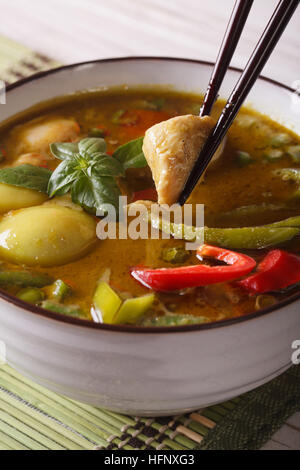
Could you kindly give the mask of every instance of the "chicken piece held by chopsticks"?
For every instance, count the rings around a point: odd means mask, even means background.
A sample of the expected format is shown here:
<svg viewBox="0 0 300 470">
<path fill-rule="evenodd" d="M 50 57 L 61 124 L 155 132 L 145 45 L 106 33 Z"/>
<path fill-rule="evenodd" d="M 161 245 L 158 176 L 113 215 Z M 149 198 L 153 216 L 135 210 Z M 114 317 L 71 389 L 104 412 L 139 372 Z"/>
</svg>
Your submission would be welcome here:
<svg viewBox="0 0 300 470">
<path fill-rule="evenodd" d="M 214 127 L 215 123 L 212 118 L 207 116 L 203 117 L 192 115 L 185 115 L 173 118 L 155 125 L 148 129 L 146 132 L 143 145 L 143 151 L 153 176 L 158 195 L 158 203 L 171 205 L 177 202 L 189 175 L 209 135 Z M 214 159 L 218 158 L 222 150 L 221 148 L 215 154 Z"/>
</svg>

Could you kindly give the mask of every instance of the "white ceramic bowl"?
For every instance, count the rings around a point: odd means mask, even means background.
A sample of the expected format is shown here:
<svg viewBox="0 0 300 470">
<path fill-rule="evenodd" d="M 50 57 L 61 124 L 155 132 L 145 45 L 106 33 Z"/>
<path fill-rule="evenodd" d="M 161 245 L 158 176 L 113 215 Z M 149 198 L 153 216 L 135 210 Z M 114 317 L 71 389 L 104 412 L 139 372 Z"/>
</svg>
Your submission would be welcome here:
<svg viewBox="0 0 300 470">
<path fill-rule="evenodd" d="M 281 373 L 291 365 L 292 342 L 300 338 L 299 294 L 273 307 L 246 317 L 206 325 L 166 328 L 149 329 L 127 326 L 100 325 L 57 315 L 26 304 L 1 291 L 0 296 L 0 339 L 7 344 L 7 361 L 20 372 L 46 387 L 75 399 L 124 413 L 154 416 L 181 413 L 226 400 L 263 384 Z M 0 106 L 3 120 L 39 102 L 80 90 L 124 84 L 129 86 L 158 84 L 171 85 L 180 90 L 203 92 L 207 86 L 212 64 L 182 59 L 150 58 L 124 58 L 76 64 L 33 76 L 9 87 L 6 106 Z M 249 98 L 254 108 L 267 114 L 300 133 L 299 117 L 292 90 L 266 79 L 259 79 Z M 227 97 L 240 73 L 235 69 L 231 69 L 222 88 L 222 96 Z"/>
</svg>

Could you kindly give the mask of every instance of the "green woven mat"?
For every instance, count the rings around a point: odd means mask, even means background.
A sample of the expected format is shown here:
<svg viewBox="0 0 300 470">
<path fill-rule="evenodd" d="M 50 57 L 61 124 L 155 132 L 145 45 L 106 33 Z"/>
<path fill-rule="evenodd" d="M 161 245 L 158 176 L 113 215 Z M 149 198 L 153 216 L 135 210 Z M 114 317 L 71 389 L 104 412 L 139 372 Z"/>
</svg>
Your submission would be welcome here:
<svg viewBox="0 0 300 470">
<path fill-rule="evenodd" d="M 37 72 L 58 66 L 59 63 L 41 54 L 32 51 L 28 48 L 0 35 L 0 79 L 8 83 L 10 83 L 30 75 Z"/>
<path fill-rule="evenodd" d="M 155 419 L 128 417 L 77 402 L 52 392 L 28 380 L 7 365 L 0 367 L 0 450 L 16 449 L 21 450 L 63 450 L 119 449 L 128 450 L 138 449 L 175 450 L 212 449 L 258 449 L 278 430 L 289 416 L 300 409 L 300 367 L 294 367 L 280 377 L 254 391 L 230 401 L 189 414 L 168 418 L 159 418 Z M 38 71 L 55 67 L 58 63 L 21 45 L 0 36 L 0 78 L 9 83 Z"/>
</svg>

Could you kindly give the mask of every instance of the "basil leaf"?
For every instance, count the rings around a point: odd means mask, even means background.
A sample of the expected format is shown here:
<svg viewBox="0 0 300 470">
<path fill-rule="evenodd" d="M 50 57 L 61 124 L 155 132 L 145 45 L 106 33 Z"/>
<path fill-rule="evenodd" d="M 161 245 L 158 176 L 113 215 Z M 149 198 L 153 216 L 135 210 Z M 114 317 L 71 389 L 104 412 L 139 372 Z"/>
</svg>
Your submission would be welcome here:
<svg viewBox="0 0 300 470">
<path fill-rule="evenodd" d="M 72 158 L 77 152 L 78 154 L 78 143 L 51 143 L 50 146 L 51 153 L 57 158 L 61 160 L 64 160 L 68 158 Z"/>
<path fill-rule="evenodd" d="M 90 177 L 82 174 L 72 185 L 71 194 L 72 200 L 73 202 L 81 205 L 84 209 L 93 214 L 96 214 L 97 210 L 106 209 L 102 206 L 105 204 L 112 204 L 118 212 L 118 203 L 120 194 L 120 190 L 114 179 L 109 177 Z"/>
<path fill-rule="evenodd" d="M 77 168 L 77 162 L 74 158 L 74 160 L 67 159 L 62 162 L 53 172 L 49 181 L 47 191 L 50 197 L 66 194 L 70 189 L 70 185 L 80 176 L 81 172 Z"/>
<path fill-rule="evenodd" d="M 14 186 L 21 187 L 34 190 L 41 192 L 47 193 L 47 188 L 49 180 L 51 176 L 51 171 L 47 169 L 28 164 L 24 164 L 16 167 L 13 167 L 0 169 L 0 183 L 2 183 Z"/>
<path fill-rule="evenodd" d="M 107 146 L 105 140 L 101 138 L 85 138 L 79 142 L 78 147 L 79 153 L 83 156 L 87 156 L 91 157 L 94 153 L 102 153 L 100 154 L 106 153 Z"/>
<path fill-rule="evenodd" d="M 96 176 L 124 176 L 124 170 L 122 164 L 118 160 L 113 157 L 109 156 L 105 154 L 101 154 L 95 153 L 93 156 L 92 160 L 88 161 L 90 166 L 88 170 L 88 174 L 91 175 L 92 173 Z"/>
<path fill-rule="evenodd" d="M 142 137 L 135 140 L 129 142 L 121 146 L 114 152 L 113 157 L 120 161 L 122 163 L 125 170 L 129 168 L 141 168 L 147 166 L 147 162 L 142 149 L 143 143 L 144 138 Z"/>
<path fill-rule="evenodd" d="M 53 173 L 49 182 L 48 189 L 48 194 L 52 197 L 55 195 L 63 195 L 70 190 L 73 202 L 79 204 L 86 210 L 94 214 L 99 210 L 105 211 L 104 204 L 111 204 L 118 210 L 118 206 L 120 191 L 115 178 L 124 175 L 127 168 L 140 168 L 147 165 L 142 149 L 143 142 L 143 138 L 137 139 L 119 147 L 112 157 L 106 154 L 106 143 L 104 139 L 100 138 L 85 138 L 77 144 L 51 144 L 51 152 L 60 159 L 63 160 Z"/>
</svg>

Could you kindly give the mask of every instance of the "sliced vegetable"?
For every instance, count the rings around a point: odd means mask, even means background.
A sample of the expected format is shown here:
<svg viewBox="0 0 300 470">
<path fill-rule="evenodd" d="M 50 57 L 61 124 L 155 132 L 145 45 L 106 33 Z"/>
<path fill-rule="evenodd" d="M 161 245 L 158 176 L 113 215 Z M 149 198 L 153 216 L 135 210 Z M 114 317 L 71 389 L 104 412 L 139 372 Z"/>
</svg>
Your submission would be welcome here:
<svg viewBox="0 0 300 470">
<path fill-rule="evenodd" d="M 281 147 L 290 143 L 291 143 L 292 139 L 290 135 L 283 133 L 278 133 L 280 134 L 275 134 L 271 139 L 270 141 L 270 145 L 273 147 Z"/>
<path fill-rule="evenodd" d="M 287 154 L 291 157 L 294 162 L 299 163 L 300 161 L 300 145 L 296 145 L 294 146 L 289 146 L 287 149 Z"/>
<path fill-rule="evenodd" d="M 283 169 L 275 170 L 275 174 L 282 177 L 283 180 L 286 181 L 291 180 L 295 182 L 300 182 L 300 169 L 292 168 L 285 168 Z"/>
<path fill-rule="evenodd" d="M 149 188 L 147 189 L 135 192 L 132 197 L 132 202 L 140 201 L 142 200 L 153 201 L 157 202 L 158 197 L 157 192 L 155 188 Z"/>
<path fill-rule="evenodd" d="M 6 270 L 8 271 L 0 271 L 0 285 L 13 285 L 25 287 L 45 287 L 53 282 L 53 278 L 47 275 L 48 274 L 37 273 L 26 271 L 12 271 Z"/>
<path fill-rule="evenodd" d="M 100 281 L 94 295 L 93 304 L 96 311 L 103 323 L 118 324 L 134 323 L 150 309 L 154 302 L 155 298 L 154 294 L 151 294 L 140 297 L 127 299 L 122 304 L 122 300 L 118 295 L 106 282 Z"/>
<path fill-rule="evenodd" d="M 37 288 L 25 288 L 18 292 L 17 296 L 19 299 L 32 304 L 36 304 L 44 300 L 45 296 L 44 292 Z"/>
<path fill-rule="evenodd" d="M 143 296 L 129 299 L 125 300 L 119 310 L 115 315 L 111 323 L 116 324 L 134 324 L 152 307 L 155 300 L 155 295 L 153 294 Z"/>
<path fill-rule="evenodd" d="M 253 159 L 251 155 L 249 153 L 241 151 L 239 151 L 238 153 L 237 151 L 236 159 L 237 163 L 240 167 L 244 167 L 249 165 L 249 164 L 253 163 Z"/>
<path fill-rule="evenodd" d="M 163 250 L 162 257 L 162 259 L 166 262 L 173 264 L 181 264 L 185 262 L 190 256 L 190 252 L 185 250 L 183 247 L 174 247 L 172 248 L 168 248 Z"/>
<path fill-rule="evenodd" d="M 264 153 L 263 158 L 265 161 L 270 162 L 270 163 L 275 162 L 283 157 L 284 153 L 284 152 L 278 149 L 273 149 L 266 152 Z"/>
<path fill-rule="evenodd" d="M 87 318 L 87 317 L 86 313 L 82 310 L 81 310 L 79 306 L 73 305 L 64 305 L 54 301 L 50 300 L 46 300 L 44 301 L 43 301 L 41 306 L 45 309 L 57 313 L 68 316 L 79 318 Z"/>
<path fill-rule="evenodd" d="M 249 273 L 255 268 L 256 264 L 254 259 L 242 254 L 207 245 L 203 245 L 197 251 L 197 257 L 211 257 L 219 261 L 223 261 L 230 266 L 216 266 L 198 265 L 168 269 L 164 268 L 158 269 L 152 269 L 137 267 L 131 269 L 131 275 L 139 282 L 145 286 L 154 290 L 164 292 L 180 290 L 186 288 L 202 286 L 235 280 Z"/>
<path fill-rule="evenodd" d="M 113 323 L 114 317 L 121 305 L 122 301 L 113 289 L 105 282 L 101 281 L 98 285 L 95 293 L 93 301 L 94 307 L 104 323 Z"/>
<path fill-rule="evenodd" d="M 251 128 L 253 126 L 258 122 L 259 122 L 257 118 L 251 115 L 239 114 L 236 120 L 236 123 L 239 127 L 247 129 L 247 128 Z"/>
<path fill-rule="evenodd" d="M 126 111 L 122 109 L 118 110 L 112 115 L 111 121 L 113 124 L 120 125 L 122 121 L 121 120 L 121 119 L 124 115 Z"/>
<path fill-rule="evenodd" d="M 267 308 L 275 304 L 277 301 L 275 297 L 271 295 L 258 295 L 255 302 L 255 308 L 256 310 L 260 310 L 266 308 Z"/>
<path fill-rule="evenodd" d="M 58 279 L 51 285 L 47 288 L 47 295 L 52 298 L 58 301 L 59 302 L 63 301 L 64 299 L 72 293 L 72 291 L 71 287 L 67 285 L 63 280 Z"/>
<path fill-rule="evenodd" d="M 169 314 L 162 316 L 148 317 L 143 319 L 140 324 L 142 326 L 166 327 L 169 326 L 179 326 L 199 324 L 203 324 L 208 322 L 208 319 L 204 317 L 198 317 L 190 315 L 178 314 Z"/>
<path fill-rule="evenodd" d="M 151 100 L 149 103 L 149 109 L 151 109 L 158 110 L 158 111 L 162 109 L 165 104 L 165 99 L 163 98 L 156 98 L 158 99 Z"/>
<path fill-rule="evenodd" d="M 146 110 L 151 110 L 160 111 L 164 105 L 165 103 L 165 99 L 163 98 L 159 98 L 151 100 L 146 100 L 142 99 L 134 101 L 132 104 L 134 108 Z"/>
<path fill-rule="evenodd" d="M 254 294 L 259 294 L 283 289 L 299 282 L 300 280 L 300 257 L 282 250 L 271 250 L 259 265 L 258 264 L 257 272 L 251 276 L 239 282 L 238 285 L 243 288 Z"/>
</svg>

